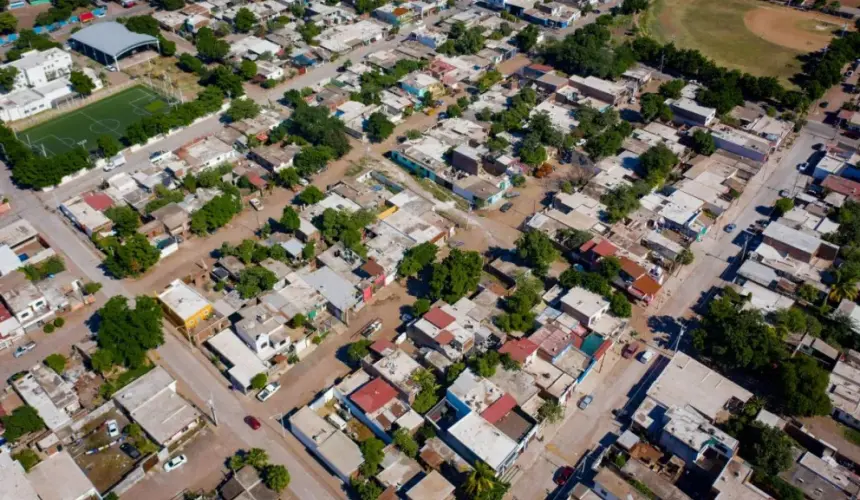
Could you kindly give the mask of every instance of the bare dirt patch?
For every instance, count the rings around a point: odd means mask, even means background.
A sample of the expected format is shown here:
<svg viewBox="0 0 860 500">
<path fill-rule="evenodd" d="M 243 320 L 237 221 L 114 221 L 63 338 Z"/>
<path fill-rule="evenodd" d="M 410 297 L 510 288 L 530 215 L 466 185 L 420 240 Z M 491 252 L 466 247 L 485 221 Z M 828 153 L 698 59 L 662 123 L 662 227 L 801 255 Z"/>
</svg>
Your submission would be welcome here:
<svg viewBox="0 0 860 500">
<path fill-rule="evenodd" d="M 814 12 L 805 12 L 793 9 L 779 8 L 768 6 L 763 6 L 747 12 L 744 17 L 744 24 L 754 34 L 772 43 L 791 49 L 803 52 L 817 51 L 828 45 L 835 31 L 840 29 L 845 21 L 836 17 Z"/>
</svg>

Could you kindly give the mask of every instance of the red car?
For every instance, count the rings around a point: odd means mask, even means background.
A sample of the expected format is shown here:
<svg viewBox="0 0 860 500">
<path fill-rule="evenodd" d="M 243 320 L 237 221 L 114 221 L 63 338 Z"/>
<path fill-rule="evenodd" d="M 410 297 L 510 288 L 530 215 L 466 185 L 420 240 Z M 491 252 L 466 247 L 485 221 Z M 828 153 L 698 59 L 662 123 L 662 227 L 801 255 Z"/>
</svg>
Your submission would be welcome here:
<svg viewBox="0 0 860 500">
<path fill-rule="evenodd" d="M 259 420 L 254 417 L 249 415 L 249 416 L 245 417 L 245 421 L 253 430 L 257 430 L 261 428 L 261 424 Z"/>
<path fill-rule="evenodd" d="M 563 466 L 556 473 L 554 481 L 556 485 L 561 486 L 565 484 L 570 480 L 574 473 L 574 468 L 570 466 Z"/>
<path fill-rule="evenodd" d="M 623 358 L 628 359 L 632 358 L 641 348 L 641 342 L 629 342 L 625 347 L 622 352 Z"/>
</svg>

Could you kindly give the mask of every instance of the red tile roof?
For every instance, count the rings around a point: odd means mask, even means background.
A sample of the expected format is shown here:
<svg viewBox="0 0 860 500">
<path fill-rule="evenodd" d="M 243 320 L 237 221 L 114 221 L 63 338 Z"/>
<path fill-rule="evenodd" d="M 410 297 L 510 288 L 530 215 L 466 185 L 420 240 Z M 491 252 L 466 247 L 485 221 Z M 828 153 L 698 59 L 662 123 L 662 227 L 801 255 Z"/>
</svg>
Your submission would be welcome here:
<svg viewBox="0 0 860 500">
<path fill-rule="evenodd" d="M 618 250 L 617 247 L 607 240 L 603 240 L 596 245 L 596 246 L 592 248 L 592 251 L 599 256 L 604 257 L 615 255 Z"/>
<path fill-rule="evenodd" d="M 597 242 L 594 240 L 590 240 L 580 246 L 579 251 L 580 253 L 584 253 L 587 252 L 596 246 Z"/>
<path fill-rule="evenodd" d="M 12 316 L 11 314 L 5 306 L 1 302 L 0 304 L 0 322 L 4 321 L 11 318 Z"/>
<path fill-rule="evenodd" d="M 828 175 L 821 184 L 821 186 L 834 192 L 842 194 L 855 200 L 855 201 L 860 200 L 860 183 L 849 179 L 833 175 Z"/>
<path fill-rule="evenodd" d="M 455 339 L 452 333 L 446 330 L 441 330 L 435 338 L 436 342 L 440 345 L 448 345 Z"/>
<path fill-rule="evenodd" d="M 632 260 L 626 257 L 620 257 L 621 265 L 621 269 L 630 276 L 634 279 L 636 279 L 647 273 L 646 269 Z"/>
<path fill-rule="evenodd" d="M 83 201 L 93 209 L 102 212 L 107 209 L 112 207 L 114 203 L 112 199 L 105 193 L 88 193 L 81 196 Z"/>
<path fill-rule="evenodd" d="M 554 70 L 555 69 L 551 66 L 536 63 L 529 66 L 528 65 L 528 69 L 535 71 L 545 72 L 549 72 Z"/>
<path fill-rule="evenodd" d="M 246 176 L 250 184 L 260 189 L 265 188 L 267 184 L 265 180 L 260 177 L 260 175 L 254 172 L 247 172 Z"/>
<path fill-rule="evenodd" d="M 385 274 L 384 268 L 373 259 L 370 259 L 362 265 L 361 269 L 370 276 L 380 276 Z"/>
<path fill-rule="evenodd" d="M 456 320 L 455 318 L 438 307 L 434 307 L 424 315 L 424 319 L 425 319 L 438 328 L 443 329 L 447 327 Z"/>
<path fill-rule="evenodd" d="M 641 292 L 647 295 L 655 295 L 659 292 L 662 287 L 658 282 L 646 274 L 634 281 L 632 286 Z"/>
<path fill-rule="evenodd" d="M 90 12 L 85 12 L 79 15 L 79 21 L 81 22 L 85 22 L 93 20 L 96 17 Z"/>
<path fill-rule="evenodd" d="M 380 355 L 385 355 L 386 351 L 390 349 L 392 350 L 396 350 L 396 345 L 392 342 L 386 339 L 379 339 L 372 344 L 369 348 L 372 351 Z"/>
<path fill-rule="evenodd" d="M 381 408 L 396 397 L 396 390 L 381 378 L 376 378 L 353 393 L 350 398 L 354 403 L 366 413 L 372 413 Z"/>
<path fill-rule="evenodd" d="M 536 352 L 539 346 L 530 340 L 528 339 L 517 339 L 506 342 L 499 350 L 499 354 L 508 354 L 513 360 L 523 364 L 529 356 Z"/>
<path fill-rule="evenodd" d="M 506 393 L 503 396 L 493 403 L 482 412 L 481 415 L 487 422 L 494 424 L 503 418 L 512 410 L 517 406 L 516 400 L 510 394 Z"/>
<path fill-rule="evenodd" d="M 612 340 L 606 339 L 593 354 L 593 358 L 599 360 L 613 344 Z"/>
</svg>

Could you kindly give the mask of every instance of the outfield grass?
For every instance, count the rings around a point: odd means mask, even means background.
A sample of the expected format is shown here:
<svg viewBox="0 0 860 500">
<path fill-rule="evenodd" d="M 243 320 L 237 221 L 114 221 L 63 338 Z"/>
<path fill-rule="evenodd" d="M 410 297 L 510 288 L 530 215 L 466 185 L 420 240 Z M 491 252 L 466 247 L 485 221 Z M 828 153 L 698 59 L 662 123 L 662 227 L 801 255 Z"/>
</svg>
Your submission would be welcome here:
<svg viewBox="0 0 860 500">
<path fill-rule="evenodd" d="M 52 156 L 68 151 L 83 142 L 84 147 L 90 150 L 95 149 L 98 137 L 108 134 L 120 139 L 129 125 L 147 116 L 165 113 L 171 109 L 165 97 L 144 86 L 135 86 L 101 100 L 20 132 L 17 137 L 24 142 L 31 144 L 34 150 L 41 152 L 44 145 L 45 154 Z"/>
<path fill-rule="evenodd" d="M 744 21 L 744 17 L 749 11 L 761 7 L 761 3 L 754 0 L 656 0 L 647 17 L 646 29 L 650 35 L 664 43 L 673 41 L 677 47 L 697 49 L 720 65 L 745 71 L 758 76 L 775 76 L 785 81 L 800 70 L 801 64 L 797 59 L 801 52 L 767 41 L 749 30 Z"/>
</svg>

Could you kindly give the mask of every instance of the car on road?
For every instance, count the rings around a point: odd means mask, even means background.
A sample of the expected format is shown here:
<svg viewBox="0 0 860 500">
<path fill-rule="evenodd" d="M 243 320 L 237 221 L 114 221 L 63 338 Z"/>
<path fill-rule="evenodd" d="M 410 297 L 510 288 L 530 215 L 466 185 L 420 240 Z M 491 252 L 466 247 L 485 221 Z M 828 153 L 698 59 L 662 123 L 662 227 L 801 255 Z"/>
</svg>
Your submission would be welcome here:
<svg viewBox="0 0 860 500">
<path fill-rule="evenodd" d="M 132 459 L 135 460 L 140 459 L 141 455 L 140 451 L 135 447 L 129 443 L 122 443 L 119 448 L 122 451 Z"/>
<path fill-rule="evenodd" d="M 575 470 L 572 466 L 563 466 L 559 468 L 555 475 L 554 482 L 557 486 L 563 486 L 573 477 Z"/>
<path fill-rule="evenodd" d="M 114 163 L 108 163 L 103 167 L 103 171 L 105 172 L 109 172 L 113 170 L 119 166 L 118 164 Z"/>
<path fill-rule="evenodd" d="M 20 358 L 28 352 L 32 350 L 36 347 L 36 342 L 32 341 L 19 347 L 14 351 L 13 356 L 16 358 Z"/>
<path fill-rule="evenodd" d="M 361 336 L 368 337 L 382 328 L 382 319 L 375 319 L 366 325 L 361 331 Z"/>
<path fill-rule="evenodd" d="M 185 455 L 181 454 L 171 459 L 165 463 L 163 467 L 165 472 L 170 472 L 178 468 L 187 463 L 187 459 Z"/>
<path fill-rule="evenodd" d="M 789 198 L 791 195 L 789 191 L 787 190 L 781 190 L 779 193 L 780 197 L 785 198 Z"/>
<path fill-rule="evenodd" d="M 584 410 L 590 405 L 593 400 L 593 395 L 589 394 L 582 398 L 578 404 L 578 407 L 580 410 Z"/>
<path fill-rule="evenodd" d="M 727 225 L 726 225 L 724 229 L 726 233 L 732 233 L 736 228 L 737 227 L 736 224 L 732 223 L 731 223 Z"/>
<path fill-rule="evenodd" d="M 256 417 L 249 415 L 247 416 L 246 416 L 244 420 L 246 424 L 254 430 L 259 430 L 261 427 L 261 423 Z"/>
<path fill-rule="evenodd" d="M 640 350 L 642 346 L 640 342 L 631 342 L 626 345 L 622 351 L 622 356 L 626 359 L 630 359 Z"/>
<path fill-rule="evenodd" d="M 509 199 L 518 197 L 522 194 L 521 193 L 517 191 L 513 191 L 505 194 L 504 197 Z"/>
<path fill-rule="evenodd" d="M 156 151 L 152 153 L 151 153 L 149 157 L 149 161 L 156 163 L 163 159 L 169 154 L 165 151 Z"/>
<path fill-rule="evenodd" d="M 264 402 L 275 394 L 279 390 L 281 386 L 279 382 L 273 382 L 264 387 L 256 396 L 259 401 Z"/>
<path fill-rule="evenodd" d="M 644 364 L 647 364 L 653 358 L 655 354 L 654 351 L 650 350 L 645 350 L 645 351 L 641 353 L 638 360 Z"/>
<path fill-rule="evenodd" d="M 500 212 L 505 213 L 509 211 L 513 206 L 514 205 L 510 202 L 507 202 L 500 207 Z"/>
<path fill-rule="evenodd" d="M 110 438 L 118 437 L 120 434 L 118 426 L 117 421 L 112 419 L 107 421 L 106 424 L 108 433 Z"/>
<path fill-rule="evenodd" d="M 400 318 L 402 322 L 407 323 L 413 320 L 415 316 L 407 312 L 405 312 L 401 314 L 401 318 Z"/>
<path fill-rule="evenodd" d="M 262 202 L 257 198 L 253 198 L 249 200 L 249 202 L 254 209 L 258 211 L 262 210 L 264 208 Z"/>
</svg>

